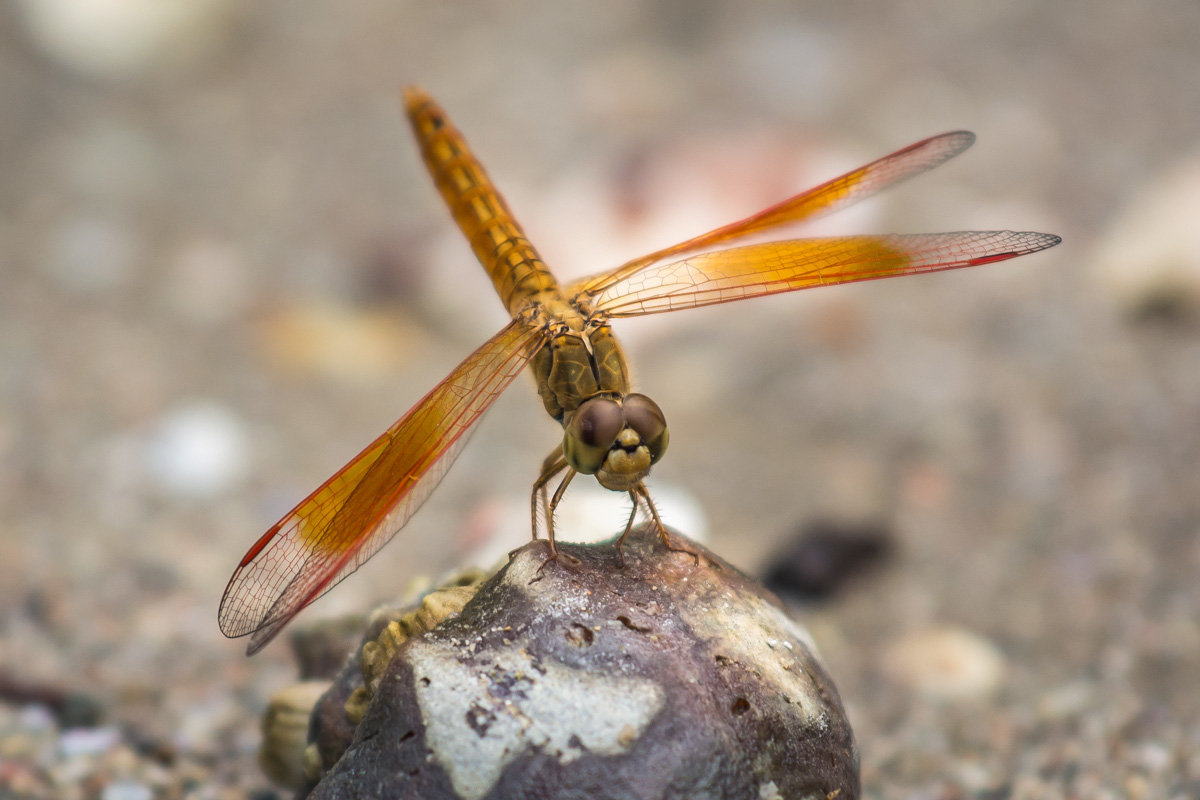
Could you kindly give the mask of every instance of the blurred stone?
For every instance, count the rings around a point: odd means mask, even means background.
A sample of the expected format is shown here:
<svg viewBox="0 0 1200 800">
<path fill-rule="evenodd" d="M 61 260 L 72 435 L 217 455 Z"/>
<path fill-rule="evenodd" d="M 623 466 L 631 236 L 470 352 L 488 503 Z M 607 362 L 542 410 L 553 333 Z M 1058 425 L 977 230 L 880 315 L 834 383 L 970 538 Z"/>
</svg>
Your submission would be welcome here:
<svg viewBox="0 0 1200 800">
<path fill-rule="evenodd" d="M 167 493 L 183 497 L 203 497 L 215 495 L 238 481 L 248 471 L 249 447 L 246 432 L 241 422 L 226 408 L 212 403 L 197 401 L 177 408 L 161 419 L 145 444 L 145 469 L 152 482 Z"/>
<path fill-rule="evenodd" d="M 89 294 L 121 287 L 130 281 L 143 254 L 144 246 L 133 226 L 123 219 L 107 214 L 73 216 L 61 223 L 51 234 L 46 255 L 41 264 L 43 271 L 59 286 L 74 293 Z"/>
<path fill-rule="evenodd" d="M 950 627 L 939 627 L 908 633 L 895 640 L 885 650 L 883 669 L 892 680 L 930 699 L 957 700 L 985 696 L 998 688 L 1005 674 L 1006 664 L 1003 655 L 991 642 L 967 630 Z"/>
<path fill-rule="evenodd" d="M 253 270 L 242 252 L 229 243 L 210 239 L 195 239 L 181 243 L 168 261 L 164 285 L 167 304 L 184 319 L 203 324 L 216 324 L 228 321 L 247 309 L 251 299 L 250 277 Z"/>
<path fill-rule="evenodd" d="M 95 728 L 103 716 L 103 707 L 98 699 L 84 692 L 74 691 L 50 681 L 38 681 L 22 680 L 4 670 L 0 670 L 0 702 L 24 706 L 28 713 L 28 725 L 35 730 L 42 726 L 37 722 L 44 713 L 54 715 L 48 726 L 53 727 L 54 723 L 63 728 Z"/>
<path fill-rule="evenodd" d="M 795 538 L 785 545 L 768 563 L 763 580 L 767 587 L 777 593 L 802 599 L 818 599 L 830 596 L 852 578 L 874 567 L 887 558 L 892 553 L 892 534 L 881 525 L 855 525 L 817 520 L 806 524 Z"/>
<path fill-rule="evenodd" d="M 1050 688 L 1037 699 L 1036 710 L 1040 720 L 1046 723 L 1060 723 L 1064 720 L 1082 714 L 1096 706 L 1096 695 L 1098 690 L 1095 684 L 1087 680 L 1077 679 L 1061 685 Z"/>
<path fill-rule="evenodd" d="M 410 345 L 418 335 L 418 328 L 399 315 L 315 302 L 290 306 L 267 318 L 259 329 L 259 341 L 268 358 L 285 368 L 303 374 L 314 374 L 330 378 L 359 380 L 393 375 L 402 370 L 412 353 L 422 350 Z"/>
<path fill-rule="evenodd" d="M 1200 207 L 1200 153 L 1171 168 L 1136 194 L 1129 206 L 1113 221 L 1095 253 L 1094 261 L 1098 285 L 1116 310 L 1135 318 L 1200 318 L 1200 227 L 1195 221 L 1196 209 Z"/>
<path fill-rule="evenodd" d="M 259 752 L 259 765 L 272 780 L 283 786 L 297 788 L 305 784 L 304 752 L 307 745 L 310 717 L 319 699 L 329 688 L 329 681 L 306 681 L 291 685 L 275 693 L 270 700 L 262 721 L 263 744 Z"/>
<path fill-rule="evenodd" d="M 137 781 L 125 779 L 120 779 L 108 783 L 100 793 L 100 800 L 152 800 L 154 793 L 150 787 Z"/>
<path fill-rule="evenodd" d="M 290 635 L 289 642 L 297 659 L 300 678 L 305 681 L 328 681 L 333 679 L 345 664 L 346 654 L 360 643 L 366 621 L 365 615 L 358 614 L 349 616 L 318 620 L 305 626 L 299 626 Z"/>
<path fill-rule="evenodd" d="M 69 759 L 74 757 L 98 755 L 117 745 L 121 740 L 121 731 L 113 725 L 94 728 L 76 728 L 64 730 L 59 739 L 59 747 L 64 757 Z"/>
<path fill-rule="evenodd" d="M 231 0 L 22 0 L 19 4 L 26 33 L 36 48 L 53 61 L 80 74 L 100 79 L 119 79 L 166 68 L 175 68 L 197 62 L 223 42 L 232 30 L 238 4 Z"/>
<path fill-rule="evenodd" d="M 560 546 L 560 558 L 550 561 L 545 540 L 528 543 L 481 586 L 461 587 L 434 604 L 388 621 L 349 663 L 314 713 L 311 736 L 324 755 L 345 749 L 309 795 L 313 798 L 452 798 L 807 797 L 852 800 L 859 796 L 857 752 L 838 695 L 816 656 L 808 633 L 791 620 L 773 596 L 707 551 L 675 535 L 674 541 L 698 553 L 669 552 L 652 528 L 632 531 L 620 558 L 612 543 Z"/>
</svg>

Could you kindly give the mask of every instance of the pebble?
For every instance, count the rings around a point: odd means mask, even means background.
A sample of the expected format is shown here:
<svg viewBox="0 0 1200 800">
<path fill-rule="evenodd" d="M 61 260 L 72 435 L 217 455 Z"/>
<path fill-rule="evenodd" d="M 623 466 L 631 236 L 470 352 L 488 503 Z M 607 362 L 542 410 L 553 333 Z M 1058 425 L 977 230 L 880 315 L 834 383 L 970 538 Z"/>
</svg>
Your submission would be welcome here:
<svg viewBox="0 0 1200 800">
<path fill-rule="evenodd" d="M 1055 723 L 1084 713 L 1096 705 L 1097 688 L 1093 683 L 1083 679 L 1078 679 L 1049 689 L 1037 699 L 1036 708 L 1039 718 L 1046 723 Z"/>
<path fill-rule="evenodd" d="M 1117 312 L 1136 317 L 1160 314 L 1194 317 L 1200 315 L 1200 227 L 1195 222 L 1195 209 L 1200 207 L 1200 152 L 1176 163 L 1136 194 L 1131 202 L 1107 227 L 1108 233 L 1099 243 L 1094 258 L 1097 285 Z"/>
<path fill-rule="evenodd" d="M 242 251 L 229 243 L 217 239 L 198 238 L 181 243 L 167 261 L 164 288 L 166 304 L 183 318 L 194 323 L 214 325 L 230 321 L 248 309 L 252 299 L 251 277 L 253 270 Z"/>
<path fill-rule="evenodd" d="M 57 726 L 53 712 L 44 705 L 34 703 L 21 708 L 17 720 L 17 726 L 24 731 L 32 733 L 39 733 L 56 730 Z"/>
<path fill-rule="evenodd" d="M 233 27 L 237 6 L 234 0 L 23 0 L 18 5 L 25 34 L 36 49 L 56 63 L 86 76 L 104 79 L 123 79 L 159 69 L 193 63 L 227 39 Z"/>
<path fill-rule="evenodd" d="M 63 756 L 68 759 L 78 757 L 95 756 L 103 753 L 117 745 L 121 740 L 121 732 L 115 727 L 109 726 L 94 728 L 77 728 L 64 730 L 59 739 L 59 747 Z"/>
<path fill-rule="evenodd" d="M 951 701 L 986 696 L 999 687 L 1006 671 L 1005 659 L 997 647 L 986 639 L 965 629 L 953 627 L 936 627 L 904 634 L 889 644 L 885 650 L 883 670 L 893 681 L 930 699 Z"/>
<path fill-rule="evenodd" d="M 144 784 L 131 780 L 115 780 L 105 786 L 100 795 L 100 800 L 153 800 L 153 791 Z"/>
<path fill-rule="evenodd" d="M 311 302 L 291 305 L 268 317 L 260 326 L 258 332 L 259 346 L 270 361 L 292 372 L 345 381 L 358 381 L 388 378 L 400 373 L 422 346 L 418 342 L 422 334 L 417 324 L 399 315 L 359 309 L 328 302 Z"/>
<path fill-rule="evenodd" d="M 120 287 L 128 283 L 133 276 L 144 247 L 131 225 L 109 214 L 74 216 L 64 221 L 51 235 L 42 267 L 48 277 L 61 287 L 77 294 L 91 294 Z"/>
<path fill-rule="evenodd" d="M 243 477 L 249 469 L 249 452 L 248 435 L 242 422 L 225 407 L 209 401 L 195 400 L 176 408 L 160 419 L 145 442 L 144 467 L 152 483 L 165 493 L 181 497 L 210 497 L 224 491 Z"/>
</svg>

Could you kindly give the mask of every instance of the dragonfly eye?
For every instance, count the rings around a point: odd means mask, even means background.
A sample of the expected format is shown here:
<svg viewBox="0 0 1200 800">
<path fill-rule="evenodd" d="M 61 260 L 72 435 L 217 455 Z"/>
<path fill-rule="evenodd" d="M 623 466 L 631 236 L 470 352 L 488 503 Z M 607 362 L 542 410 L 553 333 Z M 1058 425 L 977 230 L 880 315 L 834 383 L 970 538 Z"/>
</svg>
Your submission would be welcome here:
<svg viewBox="0 0 1200 800">
<path fill-rule="evenodd" d="M 564 436 L 563 453 L 570 466 L 580 473 L 593 474 L 602 467 L 609 451 L 625 423 L 620 405 L 608 397 L 594 397 L 583 402 L 567 424 Z"/>
<path fill-rule="evenodd" d="M 669 433 L 662 410 L 653 400 L 642 394 L 635 393 L 625 396 L 623 404 L 624 419 L 627 425 L 637 433 L 650 452 L 653 464 L 665 453 L 669 440 Z"/>
</svg>

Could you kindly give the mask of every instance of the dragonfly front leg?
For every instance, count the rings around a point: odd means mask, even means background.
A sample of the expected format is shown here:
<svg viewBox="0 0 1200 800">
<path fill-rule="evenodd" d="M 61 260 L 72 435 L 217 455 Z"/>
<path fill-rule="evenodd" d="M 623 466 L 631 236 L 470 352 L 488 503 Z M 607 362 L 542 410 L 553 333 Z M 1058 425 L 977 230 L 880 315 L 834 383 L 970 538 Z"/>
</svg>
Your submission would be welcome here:
<svg viewBox="0 0 1200 800">
<path fill-rule="evenodd" d="M 639 499 L 636 493 L 632 489 L 629 493 L 632 501 L 632 506 L 629 518 L 626 526 L 623 532 L 616 540 L 615 546 L 622 568 L 625 564 L 622 548 L 623 542 L 632 529 L 639 507 Z"/>
<path fill-rule="evenodd" d="M 541 473 L 533 485 L 531 496 L 532 539 L 537 540 L 539 502 L 545 513 L 551 557 L 556 556 L 553 522 L 553 512 L 565 491 L 567 486 L 576 473 L 574 469 L 569 468 L 559 445 L 544 461 Z M 569 470 L 556 490 L 552 499 L 547 497 L 546 486 L 554 477 L 565 469 Z"/>
<path fill-rule="evenodd" d="M 693 557 L 698 565 L 702 562 L 712 563 L 697 551 L 684 545 L 675 545 L 664 525 L 644 483 L 639 482 L 630 492 L 630 496 L 634 499 L 635 506 L 634 511 L 636 512 L 639 501 L 644 503 L 665 546 L 670 551 L 687 553 Z M 618 541 L 618 547 L 629 531 L 628 526 L 625 532 Z M 633 518 L 631 515 L 630 526 Z"/>
</svg>

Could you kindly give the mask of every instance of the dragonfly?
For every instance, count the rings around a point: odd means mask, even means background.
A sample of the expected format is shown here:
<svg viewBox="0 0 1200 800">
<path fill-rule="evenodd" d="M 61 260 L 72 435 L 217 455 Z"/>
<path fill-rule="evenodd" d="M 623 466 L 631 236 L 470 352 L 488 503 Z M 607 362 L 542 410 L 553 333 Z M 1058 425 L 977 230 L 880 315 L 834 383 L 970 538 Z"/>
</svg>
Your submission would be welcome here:
<svg viewBox="0 0 1200 800">
<path fill-rule="evenodd" d="M 563 428 L 563 439 L 546 458 L 531 495 L 534 540 L 538 538 L 538 510 L 544 513 L 551 558 L 555 556 L 554 512 L 575 474 L 594 475 L 603 487 L 630 495 L 633 504 L 626 535 L 642 505 L 650 513 L 665 543 L 675 550 L 643 481 L 668 448 L 669 434 L 662 408 L 644 394 L 631 392 L 626 361 L 612 331 L 611 320 L 688 309 L 809 288 L 984 265 L 1034 253 L 1058 244 L 1061 237 L 1039 232 L 987 231 L 769 239 L 792 225 L 840 209 L 945 162 L 973 145 L 974 134 L 959 130 L 927 138 L 748 217 L 562 287 L 529 241 L 462 136 L 430 94 L 408 86 L 402 100 L 424 162 L 447 206 L 511 315 L 511 321 L 464 360 L 396 422 L 269 529 L 245 553 L 224 591 L 218 615 L 220 628 L 229 637 L 251 636 L 246 653 L 255 654 L 304 608 L 356 570 L 394 536 L 424 502 L 450 468 L 482 414 L 528 365 L 545 409 Z M 552 496 L 547 486 L 561 474 Z"/>
</svg>

